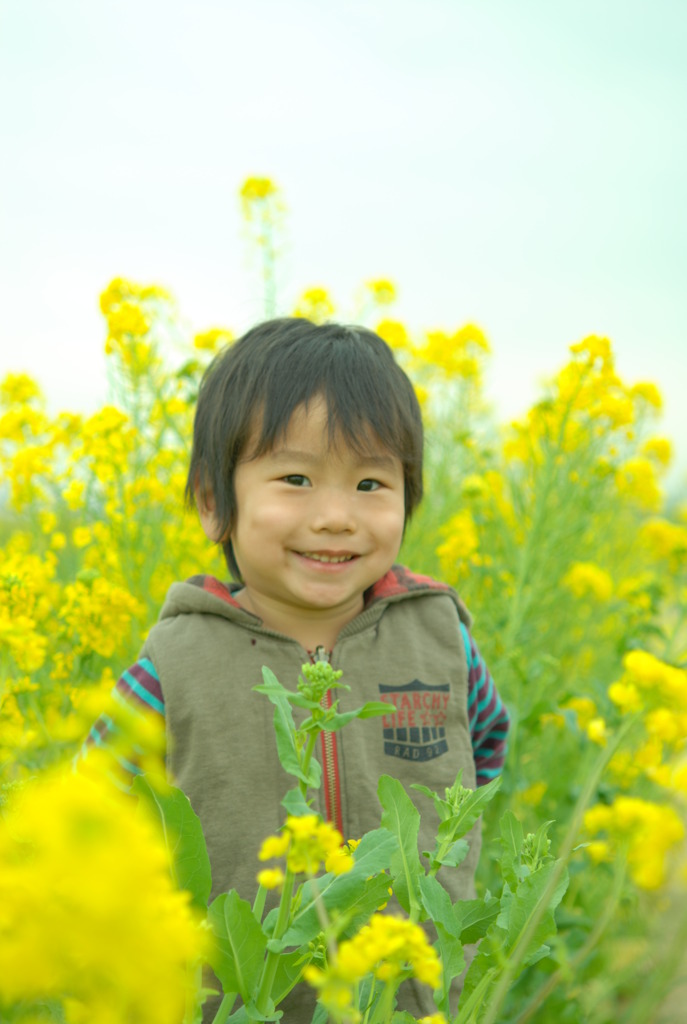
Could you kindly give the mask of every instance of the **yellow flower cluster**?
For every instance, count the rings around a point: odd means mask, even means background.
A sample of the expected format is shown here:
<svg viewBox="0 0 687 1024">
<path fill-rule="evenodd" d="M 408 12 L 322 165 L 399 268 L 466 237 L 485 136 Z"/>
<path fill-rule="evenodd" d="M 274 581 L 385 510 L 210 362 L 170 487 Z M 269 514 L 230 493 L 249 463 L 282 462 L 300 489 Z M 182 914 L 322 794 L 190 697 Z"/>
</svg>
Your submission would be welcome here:
<svg viewBox="0 0 687 1024">
<path fill-rule="evenodd" d="M 440 986 L 442 975 L 441 964 L 423 929 L 408 920 L 376 913 L 352 939 L 342 942 L 333 961 L 323 969 L 310 965 L 305 972 L 305 980 L 318 991 L 319 998 L 337 1021 L 355 1022 L 362 1018 L 354 1007 L 354 987 L 369 974 L 386 983 L 396 983 L 411 976 L 435 990 Z"/>
<path fill-rule="evenodd" d="M 569 589 L 574 596 L 581 599 L 588 598 L 601 602 L 609 600 L 613 591 L 613 584 L 610 574 L 597 565 L 589 562 L 574 562 L 562 580 L 562 584 Z"/>
<path fill-rule="evenodd" d="M 634 650 L 623 657 L 624 675 L 609 686 L 609 697 L 622 713 L 642 713 L 647 738 L 635 753 L 630 765 L 621 758 L 615 762 L 616 771 L 630 779 L 643 772 L 660 785 L 671 788 L 673 777 L 671 758 L 681 755 L 687 747 L 687 671 L 665 663 L 647 651 Z"/>
<path fill-rule="evenodd" d="M 311 287 L 302 293 L 293 312 L 294 316 L 307 319 L 317 324 L 322 324 L 331 318 L 335 310 L 334 304 L 327 290 L 322 287 Z"/>
<path fill-rule="evenodd" d="M 293 874 L 315 875 L 323 863 L 326 871 L 336 874 L 344 874 L 353 868 L 351 849 L 344 845 L 342 836 L 332 823 L 323 821 L 316 815 L 298 816 L 289 816 L 280 835 L 269 836 L 264 840 L 259 853 L 259 860 L 285 857 L 288 870 Z M 266 888 L 275 888 L 281 885 L 284 879 L 282 870 L 277 868 L 259 872 L 258 882 Z"/>
<path fill-rule="evenodd" d="M 202 933 L 191 912 L 188 894 L 174 889 L 167 854 L 150 825 L 128 798 L 118 795 L 108 784 L 71 772 L 49 772 L 17 793 L 0 824 L 0 1006 L 55 998 L 63 1000 L 68 1024 L 89 1024 L 95 1020 L 110 1024 L 163 1024 L 182 1019 L 187 996 L 188 968 L 203 949 Z"/>
<path fill-rule="evenodd" d="M 673 808 L 635 797 L 619 796 L 611 805 L 597 804 L 585 813 L 585 828 L 591 837 L 605 832 L 607 838 L 594 840 L 588 847 L 589 856 L 597 862 L 613 859 L 619 849 L 626 850 L 630 873 L 636 884 L 645 889 L 656 890 L 666 882 L 668 854 L 684 839 L 685 831 L 683 824 Z"/>
</svg>

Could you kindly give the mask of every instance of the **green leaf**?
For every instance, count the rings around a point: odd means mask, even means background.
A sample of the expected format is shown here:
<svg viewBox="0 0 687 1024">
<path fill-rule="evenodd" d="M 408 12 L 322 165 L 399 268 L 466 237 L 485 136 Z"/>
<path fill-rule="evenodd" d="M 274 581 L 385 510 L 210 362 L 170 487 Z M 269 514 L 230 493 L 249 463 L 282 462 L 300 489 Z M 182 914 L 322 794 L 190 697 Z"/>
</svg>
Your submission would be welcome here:
<svg viewBox="0 0 687 1024">
<path fill-rule="evenodd" d="M 424 874 L 418 850 L 418 839 L 420 816 L 415 806 L 399 781 L 387 775 L 381 775 L 378 785 L 378 796 L 383 809 L 381 825 L 397 837 L 399 848 L 392 859 L 391 871 L 394 882 L 394 892 L 403 908 L 409 913 L 420 906 L 419 877 Z"/>
<path fill-rule="evenodd" d="M 354 710 L 340 713 L 336 713 L 321 723 L 321 728 L 326 731 L 337 731 L 354 719 L 360 719 L 362 720 L 387 714 L 394 709 L 388 703 L 372 701 Z"/>
<path fill-rule="evenodd" d="M 316 1006 L 311 1023 L 312 1024 L 327 1024 L 329 1017 L 329 1013 L 326 1007 L 319 1002 Z"/>
<path fill-rule="evenodd" d="M 506 932 L 506 942 L 508 953 L 512 953 L 529 920 L 542 900 L 551 875 L 554 871 L 558 862 L 550 861 L 532 874 L 524 878 L 519 884 L 516 892 L 505 892 L 501 900 L 501 911 L 497 919 L 497 925 Z M 523 955 L 522 966 L 530 964 L 532 955 L 538 952 L 541 946 L 556 934 L 556 926 L 553 913 L 566 891 L 568 882 L 567 872 L 564 871 L 547 903 L 546 910 L 528 941 Z"/>
<path fill-rule="evenodd" d="M 279 958 L 272 986 L 272 993 L 276 1006 L 280 1003 L 291 990 L 298 981 L 303 970 L 312 959 L 312 950 L 301 948 L 288 953 L 282 953 Z"/>
<path fill-rule="evenodd" d="M 278 755 L 283 768 L 287 773 L 295 776 L 312 788 L 318 788 L 321 780 L 321 766 L 316 760 L 312 760 L 307 774 L 302 771 L 301 760 L 296 745 L 296 728 L 289 700 L 292 695 L 281 685 L 272 671 L 264 665 L 262 671 L 264 684 L 254 687 L 257 692 L 264 693 L 275 706 L 274 721 Z"/>
<path fill-rule="evenodd" d="M 436 878 L 432 876 L 421 877 L 419 881 L 423 904 L 428 916 L 436 927 L 438 952 L 442 964 L 443 976 L 442 992 L 436 1006 L 448 1017 L 450 1016 L 449 1000 L 451 981 L 461 974 L 465 965 L 463 949 L 459 936 L 459 928 L 450 896 Z"/>
<path fill-rule="evenodd" d="M 250 903 L 240 898 L 235 890 L 222 894 L 214 900 L 209 909 L 208 920 L 216 939 L 210 959 L 210 963 L 222 983 L 224 991 L 239 992 L 245 1003 L 250 1003 L 254 990 L 260 979 L 267 945 L 267 939 L 253 913 Z"/>
<path fill-rule="evenodd" d="M 501 836 L 501 844 L 503 851 L 501 858 L 501 871 L 504 879 L 513 891 L 516 890 L 521 874 L 521 853 L 523 841 L 523 831 L 522 824 L 509 809 L 503 815 L 500 822 Z"/>
<path fill-rule="evenodd" d="M 468 854 L 470 847 L 466 840 L 461 838 L 456 841 L 445 854 L 442 855 L 439 861 L 440 864 L 451 867 L 455 867 L 462 863 Z"/>
<path fill-rule="evenodd" d="M 445 800 L 439 797 L 437 793 L 426 786 L 421 784 L 412 784 L 412 788 L 422 793 L 432 800 L 434 804 L 436 812 L 440 820 L 443 821 L 450 817 L 452 812 L 450 804 Z M 462 775 L 462 769 L 458 776 Z"/>
<path fill-rule="evenodd" d="M 450 820 L 453 824 L 453 838 L 456 839 L 466 835 L 481 816 L 485 807 L 495 795 L 501 784 L 500 776 L 485 785 L 468 792 L 460 806 Z M 442 823 L 441 829 L 447 823 Z"/>
<path fill-rule="evenodd" d="M 385 829 L 378 829 L 366 834 L 360 842 L 353 855 L 354 865 L 350 872 L 337 876 L 328 874 L 316 879 L 314 890 L 307 881 L 300 889 L 301 901 L 293 916 L 291 924 L 278 947 L 282 948 L 307 943 L 318 935 L 322 927 L 315 904 L 318 893 L 331 919 L 335 916 L 339 918 L 337 937 L 368 920 L 371 915 L 389 896 L 390 877 L 378 873 L 389 868 L 393 854 L 398 848 L 397 839 Z M 271 911 L 264 926 L 268 929 L 276 911 Z"/>
<path fill-rule="evenodd" d="M 350 872 L 339 876 L 328 874 L 314 880 L 303 882 L 301 893 L 301 904 L 294 915 L 291 924 L 280 941 L 270 941 L 269 948 L 277 952 L 292 946 L 301 946 L 312 941 L 323 930 L 315 900 L 320 899 L 332 921 L 333 936 L 337 939 L 359 929 L 389 897 L 389 877 L 378 875 L 371 878 L 362 878 Z"/>
<path fill-rule="evenodd" d="M 131 792 L 137 796 L 141 804 L 151 811 L 160 828 L 172 861 L 174 878 L 178 887 L 191 893 L 193 905 L 205 912 L 211 889 L 211 868 L 200 820 L 193 810 L 187 796 L 179 789 L 145 774 L 136 776 L 131 786 Z"/>
<path fill-rule="evenodd" d="M 483 938 L 488 928 L 496 919 L 500 910 L 500 900 L 488 893 L 482 898 L 458 901 L 453 908 L 458 930 L 458 934 L 463 944 L 475 943 Z"/>
<path fill-rule="evenodd" d="M 311 802 L 306 800 L 299 787 L 295 787 L 287 792 L 281 802 L 281 804 L 290 816 L 299 817 L 313 813 Z"/>
</svg>

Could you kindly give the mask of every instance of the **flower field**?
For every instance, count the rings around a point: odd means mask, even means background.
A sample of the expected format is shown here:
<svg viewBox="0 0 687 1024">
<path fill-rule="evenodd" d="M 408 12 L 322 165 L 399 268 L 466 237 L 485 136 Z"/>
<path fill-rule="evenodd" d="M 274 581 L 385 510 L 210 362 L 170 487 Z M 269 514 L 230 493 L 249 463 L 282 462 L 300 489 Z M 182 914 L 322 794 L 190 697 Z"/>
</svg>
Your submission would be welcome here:
<svg viewBox="0 0 687 1024">
<path fill-rule="evenodd" d="M 661 395 L 653 383 L 623 381 L 609 340 L 590 335 L 561 353 L 562 368 L 519 422 L 503 425 L 487 406 L 482 380 L 491 351 L 482 330 L 470 324 L 451 332 L 412 332 L 392 317 L 394 286 L 386 280 L 365 284 L 357 316 L 384 336 L 417 387 L 427 426 L 425 498 L 406 535 L 401 561 L 455 585 L 474 617 L 479 645 L 513 720 L 502 787 L 486 809 L 479 893 L 500 893 L 504 885 L 504 814 L 531 840 L 546 822 L 552 850 L 570 879 L 555 912 L 555 932 L 516 971 L 501 963 L 488 997 L 458 1018 L 464 1022 L 641 1024 L 682 1020 L 678 988 L 687 971 L 687 500 L 666 506 L 661 483 L 671 459 L 671 442 L 660 434 Z M 204 366 L 234 336 L 225 328 L 188 335 L 174 300 L 166 290 L 116 278 L 101 296 L 111 402 L 92 415 L 49 414 L 38 385 L 22 373 L 8 375 L 0 390 L 0 1020 L 161 1024 L 182 1020 L 208 938 L 194 905 L 173 881 L 164 845 L 146 817 L 95 772 L 65 771 L 97 715 L 109 708 L 116 674 L 134 661 L 171 582 L 203 571 L 226 578 L 221 551 L 213 550 L 183 501 L 195 398 Z M 274 311 L 278 209 L 272 184 L 249 178 L 242 199 L 263 279 L 266 312 Z M 299 298 L 295 313 L 316 320 L 341 316 L 324 288 L 311 288 Z M 374 917 L 365 927 L 384 945 L 387 927 Z M 427 975 L 435 979 L 434 951 L 418 952 Z M 133 739 L 153 750 L 156 737 L 138 736 Z"/>
</svg>

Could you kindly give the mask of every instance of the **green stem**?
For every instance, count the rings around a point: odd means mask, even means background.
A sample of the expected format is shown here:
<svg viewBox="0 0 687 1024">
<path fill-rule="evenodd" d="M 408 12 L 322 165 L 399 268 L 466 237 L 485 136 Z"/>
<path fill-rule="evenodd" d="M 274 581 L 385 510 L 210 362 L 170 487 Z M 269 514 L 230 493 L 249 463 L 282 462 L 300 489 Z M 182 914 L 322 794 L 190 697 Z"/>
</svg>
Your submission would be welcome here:
<svg viewBox="0 0 687 1024">
<path fill-rule="evenodd" d="M 597 944 L 608 926 L 619 904 L 623 886 L 626 876 L 626 861 L 624 858 L 619 868 L 616 872 L 612 891 L 603 914 L 598 920 L 584 944 L 567 963 L 565 971 L 559 967 L 539 990 L 520 1016 L 516 1020 L 515 1024 L 526 1024 L 538 1009 L 556 988 L 566 973 L 582 964 Z"/>
<path fill-rule="evenodd" d="M 270 950 L 264 962 L 262 975 L 256 998 L 256 1007 L 261 1014 L 266 1014 L 268 1003 L 281 954 Z M 272 938 L 278 940 L 283 936 L 289 920 L 295 880 L 294 874 L 287 868 L 279 909 L 278 917 Z"/>
<path fill-rule="evenodd" d="M 226 993 L 223 998 L 216 1014 L 213 1020 L 212 1024 L 225 1024 L 231 1013 L 238 993 Z"/>
<path fill-rule="evenodd" d="M 477 1015 L 483 1004 L 486 993 L 493 980 L 494 976 L 496 972 L 496 968 L 489 968 L 483 976 L 465 1003 L 461 1008 L 457 1016 L 454 1021 L 454 1024 L 473 1024 L 477 1019 Z"/>
<path fill-rule="evenodd" d="M 311 732 L 308 736 L 308 741 L 303 756 L 301 764 L 303 774 L 307 777 L 317 738 L 320 732 Z M 304 799 L 307 798 L 308 784 L 299 779 L 299 787 Z"/>
<path fill-rule="evenodd" d="M 514 979 L 518 974 L 528 945 L 536 929 L 547 910 L 551 899 L 565 871 L 577 839 L 587 807 L 597 789 L 599 781 L 609 761 L 635 723 L 637 718 L 627 720 L 617 733 L 613 741 L 602 751 L 592 772 L 586 782 L 575 806 L 570 825 L 562 845 L 559 857 L 551 874 L 547 885 L 538 903 L 525 923 L 521 932 L 498 980 L 486 1014 L 480 1024 L 494 1024 Z"/>
</svg>

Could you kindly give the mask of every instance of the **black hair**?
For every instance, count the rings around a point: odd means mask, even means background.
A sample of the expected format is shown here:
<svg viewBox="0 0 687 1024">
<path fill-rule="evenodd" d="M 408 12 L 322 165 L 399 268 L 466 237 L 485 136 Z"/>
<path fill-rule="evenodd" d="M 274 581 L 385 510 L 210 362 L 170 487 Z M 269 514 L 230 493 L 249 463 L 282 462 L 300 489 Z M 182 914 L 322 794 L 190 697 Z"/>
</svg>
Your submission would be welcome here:
<svg viewBox="0 0 687 1024">
<path fill-rule="evenodd" d="M 304 318 L 278 318 L 261 323 L 219 353 L 207 369 L 201 382 L 194 422 L 193 446 L 185 495 L 188 503 L 213 501 L 219 536 L 226 538 L 235 525 L 236 509 L 233 472 L 251 442 L 251 458 L 269 452 L 287 429 L 295 409 L 322 396 L 327 404 L 329 443 L 341 438 L 358 454 L 364 454 L 373 437 L 403 464 L 406 523 L 422 498 L 423 425 L 419 404 L 410 380 L 396 362 L 389 346 L 375 333 L 367 328 L 329 323 L 319 326 Z M 229 539 L 222 541 L 227 564 L 234 579 L 241 579 Z"/>
</svg>

